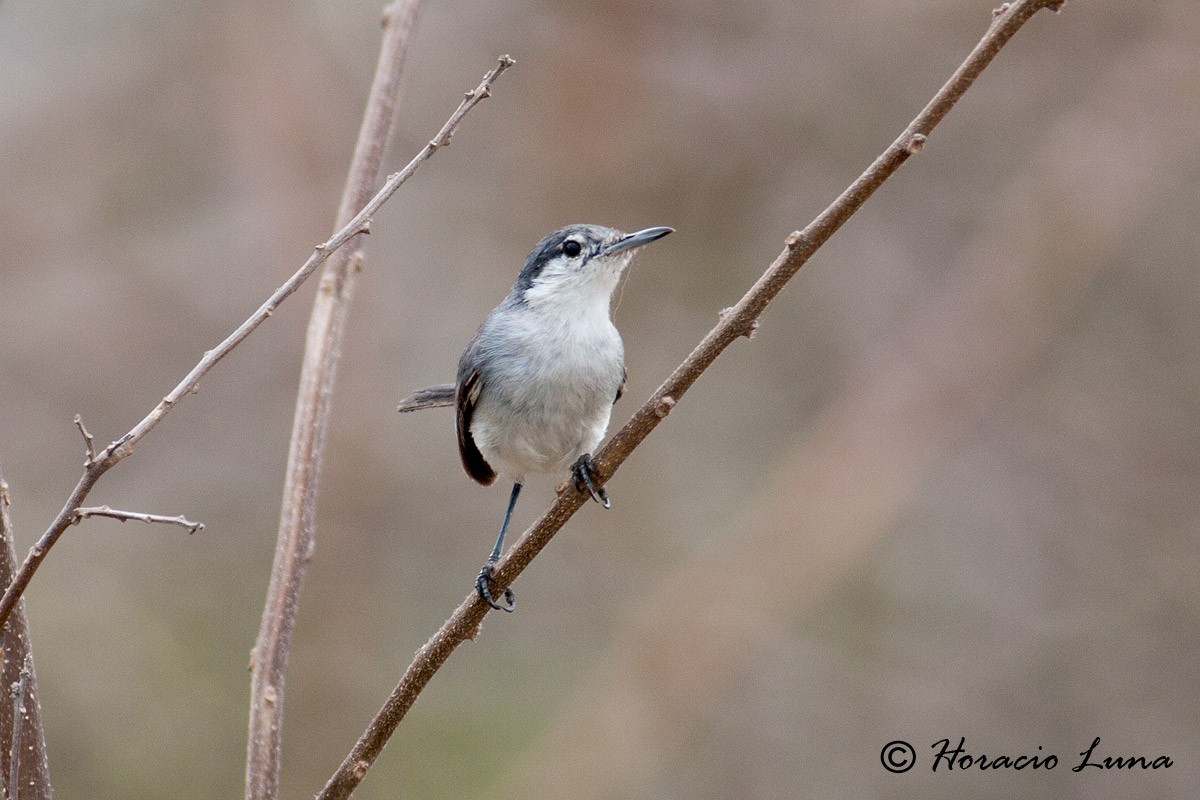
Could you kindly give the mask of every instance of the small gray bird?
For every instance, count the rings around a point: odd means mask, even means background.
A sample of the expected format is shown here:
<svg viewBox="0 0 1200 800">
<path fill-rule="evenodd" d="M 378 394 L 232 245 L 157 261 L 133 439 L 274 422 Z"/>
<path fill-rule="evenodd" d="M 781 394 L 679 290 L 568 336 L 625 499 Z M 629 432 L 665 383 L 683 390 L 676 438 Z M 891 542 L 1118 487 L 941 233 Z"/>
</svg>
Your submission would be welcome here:
<svg viewBox="0 0 1200 800">
<path fill-rule="evenodd" d="M 499 474 L 514 483 L 497 541 L 475 584 L 478 594 L 495 609 L 513 612 L 516 603 L 511 589 L 505 588 L 503 606 L 494 600 L 490 584 L 519 493 L 528 474 L 570 469 L 577 488 L 609 508 L 606 490 L 595 484 L 596 470 L 591 454 L 606 434 L 613 404 L 621 395 L 625 381 L 623 342 L 611 319 L 611 298 L 636 249 L 674 231 L 668 227 L 655 227 L 628 234 L 599 225 L 567 225 L 543 238 L 531 251 L 506 299 L 490 313 L 466 347 L 459 361 L 456 382 L 421 390 L 406 398 L 397 409 L 404 412 L 431 407 L 455 405 L 459 451 L 466 474 L 482 485 L 491 485 Z"/>
</svg>

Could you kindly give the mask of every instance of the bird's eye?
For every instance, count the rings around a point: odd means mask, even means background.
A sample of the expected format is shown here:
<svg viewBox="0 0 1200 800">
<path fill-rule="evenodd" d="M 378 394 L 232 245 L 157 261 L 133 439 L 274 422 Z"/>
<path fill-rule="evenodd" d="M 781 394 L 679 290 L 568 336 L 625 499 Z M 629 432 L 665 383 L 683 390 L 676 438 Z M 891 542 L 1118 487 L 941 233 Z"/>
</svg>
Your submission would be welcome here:
<svg viewBox="0 0 1200 800">
<path fill-rule="evenodd" d="M 577 240 L 570 239 L 565 241 L 562 247 L 563 253 L 569 257 L 576 257 L 582 252 L 582 246 Z"/>
</svg>

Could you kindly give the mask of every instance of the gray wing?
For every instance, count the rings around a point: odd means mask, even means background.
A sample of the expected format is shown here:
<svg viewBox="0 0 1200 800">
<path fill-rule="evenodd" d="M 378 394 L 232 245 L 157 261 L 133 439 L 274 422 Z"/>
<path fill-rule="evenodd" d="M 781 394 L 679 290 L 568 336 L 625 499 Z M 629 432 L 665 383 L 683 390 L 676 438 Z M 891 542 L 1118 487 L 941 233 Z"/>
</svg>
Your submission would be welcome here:
<svg viewBox="0 0 1200 800">
<path fill-rule="evenodd" d="M 477 371 L 469 374 L 458 386 L 456 397 L 457 412 L 456 417 L 456 425 L 460 456 L 465 470 L 471 478 L 483 485 L 491 485 L 496 479 L 497 475 L 479 451 L 470 432 L 470 428 L 474 410 L 483 389 L 483 380 Z"/>
<path fill-rule="evenodd" d="M 474 441 L 470 431 L 474 411 L 485 386 L 484 378 L 476 363 L 476 356 L 480 335 L 478 331 L 474 338 L 469 342 L 460 359 L 457 372 L 456 399 L 456 428 L 460 455 L 464 469 L 471 478 L 483 485 L 491 485 L 496 480 L 497 474 L 480 452 Z"/>
<path fill-rule="evenodd" d="M 442 384 L 420 390 L 403 399 L 397 408 L 399 412 L 410 412 L 427 408 L 455 406 L 456 384 Z"/>
</svg>

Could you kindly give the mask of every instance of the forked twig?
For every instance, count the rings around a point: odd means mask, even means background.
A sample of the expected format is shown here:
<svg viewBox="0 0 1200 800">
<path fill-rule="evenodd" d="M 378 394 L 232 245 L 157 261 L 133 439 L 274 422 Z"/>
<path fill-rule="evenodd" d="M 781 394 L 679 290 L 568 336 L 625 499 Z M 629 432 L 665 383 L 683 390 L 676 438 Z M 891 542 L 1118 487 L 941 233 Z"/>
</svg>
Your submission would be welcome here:
<svg viewBox="0 0 1200 800">
<path fill-rule="evenodd" d="M 667 415 L 696 380 L 735 339 L 752 334 L 762 311 L 807 261 L 910 156 L 922 150 L 931 132 L 989 63 L 1026 21 L 1042 8 L 1058 9 L 1064 0 L 1019 0 L 997 9 L 990 28 L 963 63 L 897 139 L 854 182 L 805 229 L 788 235 L 783 251 L 737 304 L 723 313 L 717 325 L 594 458 L 602 480 L 606 480 Z M 340 800 L 348 797 L 365 775 L 424 687 L 461 643 L 475 637 L 490 607 L 473 591 L 418 652 L 389 697 L 318 796 L 318 800 Z M 564 490 L 546 513 L 524 534 L 498 566 L 493 580 L 494 590 L 504 589 L 517 577 L 584 502 L 585 494 Z"/>
<path fill-rule="evenodd" d="M 374 197 L 327 241 L 317 246 L 307 261 L 248 318 L 217 346 L 207 351 L 186 376 L 140 421 L 127 433 L 96 453 L 81 420 L 76 424 L 85 440 L 88 455 L 83 473 L 58 514 L 31 550 L 0 598 L 0 626 L 6 621 L 41 563 L 64 531 L 74 523 L 76 513 L 98 480 L 111 468 L 132 453 L 133 449 L 184 397 L 197 391 L 200 381 L 213 367 L 274 313 L 280 304 L 290 296 L 339 248 L 356 235 L 369 231 L 371 217 L 420 166 L 440 147 L 445 146 L 466 113 L 488 95 L 492 82 L 514 62 L 506 56 L 486 76 L 477 89 L 466 98 L 434 138 L 400 171 L 392 175 Z"/>
</svg>

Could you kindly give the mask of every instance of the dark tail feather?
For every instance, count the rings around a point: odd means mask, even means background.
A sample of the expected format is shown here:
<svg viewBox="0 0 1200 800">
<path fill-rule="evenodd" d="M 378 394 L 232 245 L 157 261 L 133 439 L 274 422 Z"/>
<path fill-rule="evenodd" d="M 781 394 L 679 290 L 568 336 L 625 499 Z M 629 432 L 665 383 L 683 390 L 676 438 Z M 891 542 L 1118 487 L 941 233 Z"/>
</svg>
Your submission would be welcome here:
<svg viewBox="0 0 1200 800">
<path fill-rule="evenodd" d="M 420 390 L 403 399 L 397 408 L 398 412 L 409 412 L 427 408 L 446 407 L 455 405 L 456 384 L 443 384 Z"/>
</svg>

